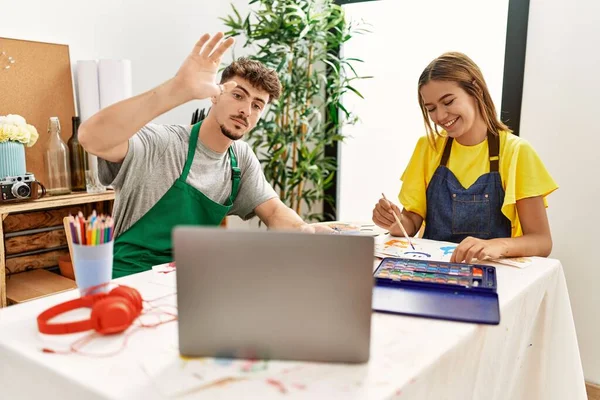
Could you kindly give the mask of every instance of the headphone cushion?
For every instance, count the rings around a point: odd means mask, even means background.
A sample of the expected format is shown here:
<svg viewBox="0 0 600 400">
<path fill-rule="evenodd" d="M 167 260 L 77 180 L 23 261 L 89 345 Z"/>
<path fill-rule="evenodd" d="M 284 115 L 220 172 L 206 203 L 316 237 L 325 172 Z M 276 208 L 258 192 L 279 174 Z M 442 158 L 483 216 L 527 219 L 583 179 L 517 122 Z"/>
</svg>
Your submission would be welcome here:
<svg viewBox="0 0 600 400">
<path fill-rule="evenodd" d="M 90 319 L 91 319 L 92 328 L 101 334 L 113 334 L 125 331 L 137 317 L 139 315 L 130 301 L 122 297 L 108 297 L 99 301 L 93 306 Z"/>
<path fill-rule="evenodd" d="M 110 291 L 110 296 L 117 296 L 122 297 L 128 300 L 134 308 L 136 313 L 136 317 L 140 315 L 143 308 L 143 303 L 141 295 L 136 289 L 126 286 L 118 286 Z"/>
</svg>

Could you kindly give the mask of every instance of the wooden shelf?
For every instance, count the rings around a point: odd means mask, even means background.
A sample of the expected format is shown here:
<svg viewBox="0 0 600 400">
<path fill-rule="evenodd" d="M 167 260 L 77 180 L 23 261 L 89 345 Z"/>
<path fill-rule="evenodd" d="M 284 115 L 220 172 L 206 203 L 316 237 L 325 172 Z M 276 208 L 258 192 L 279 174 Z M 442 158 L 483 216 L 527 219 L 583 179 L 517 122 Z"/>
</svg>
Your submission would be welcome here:
<svg viewBox="0 0 600 400">
<path fill-rule="evenodd" d="M 9 304 L 16 304 L 72 289 L 77 288 L 76 282 L 60 275 L 42 269 L 38 269 L 9 276 L 6 283 L 7 299 Z"/>
<path fill-rule="evenodd" d="M 7 306 L 7 285 L 11 295 L 11 302 L 18 302 L 56 292 L 70 287 L 68 282 L 58 275 L 41 269 L 55 265 L 59 256 L 66 252 L 64 244 L 63 229 L 58 234 L 56 227 L 61 226 L 63 217 L 71 213 L 98 207 L 99 212 L 106 208 L 110 210 L 110 204 L 115 198 L 115 191 L 110 189 L 105 192 L 96 194 L 89 194 L 85 192 L 56 196 L 46 196 L 40 199 L 20 202 L 0 202 L 0 308 Z M 7 271 L 10 271 L 10 283 L 7 283 Z M 5 244 L 11 246 L 10 251 L 6 249 Z M 41 272 L 27 271 L 32 268 Z M 5 233 L 11 236 L 6 238 Z"/>
<path fill-rule="evenodd" d="M 0 215 L 7 215 L 11 213 L 44 209 L 97 202 L 101 201 L 114 200 L 115 196 L 115 192 L 112 190 L 107 190 L 106 192 L 97 194 L 79 193 L 57 196 L 46 196 L 40 199 L 28 201 L 2 204 L 0 206 Z"/>
</svg>

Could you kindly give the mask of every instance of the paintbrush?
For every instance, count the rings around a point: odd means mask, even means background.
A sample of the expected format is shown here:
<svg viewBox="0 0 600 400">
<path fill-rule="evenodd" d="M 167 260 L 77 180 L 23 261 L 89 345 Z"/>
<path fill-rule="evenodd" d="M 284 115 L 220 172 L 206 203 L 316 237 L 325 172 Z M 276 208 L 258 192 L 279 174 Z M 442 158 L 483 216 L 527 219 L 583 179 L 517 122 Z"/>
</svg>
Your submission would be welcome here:
<svg viewBox="0 0 600 400">
<path fill-rule="evenodd" d="M 415 250 L 414 246 L 410 238 L 397 215 L 394 211 L 389 201 L 386 197 L 384 193 L 382 193 L 383 198 L 387 203 L 390 207 L 391 212 L 393 215 L 396 221 L 403 233 L 408 242 L 413 250 Z"/>
</svg>

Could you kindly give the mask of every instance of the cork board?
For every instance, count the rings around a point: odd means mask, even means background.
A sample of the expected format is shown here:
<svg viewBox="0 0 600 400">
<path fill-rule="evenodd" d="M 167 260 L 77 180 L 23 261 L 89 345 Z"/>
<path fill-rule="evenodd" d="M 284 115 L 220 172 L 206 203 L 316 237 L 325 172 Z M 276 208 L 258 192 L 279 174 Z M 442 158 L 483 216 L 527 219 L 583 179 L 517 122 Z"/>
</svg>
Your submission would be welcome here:
<svg viewBox="0 0 600 400">
<path fill-rule="evenodd" d="M 44 154 L 48 140 L 47 125 L 50 117 L 57 116 L 61 124 L 61 136 L 66 143 L 72 134 L 72 118 L 75 114 L 74 96 L 69 51 L 68 45 L 56 44 L 12 39 L 0 37 L 0 56 L 4 51 L 6 55 L 0 59 L 0 115 L 18 114 L 24 117 L 28 123 L 36 127 L 40 138 L 32 148 L 26 148 L 26 159 L 27 171 L 33 173 L 38 180 L 44 184 L 48 181 L 44 160 Z M 9 69 L 5 69 L 9 55 L 16 61 Z"/>
</svg>

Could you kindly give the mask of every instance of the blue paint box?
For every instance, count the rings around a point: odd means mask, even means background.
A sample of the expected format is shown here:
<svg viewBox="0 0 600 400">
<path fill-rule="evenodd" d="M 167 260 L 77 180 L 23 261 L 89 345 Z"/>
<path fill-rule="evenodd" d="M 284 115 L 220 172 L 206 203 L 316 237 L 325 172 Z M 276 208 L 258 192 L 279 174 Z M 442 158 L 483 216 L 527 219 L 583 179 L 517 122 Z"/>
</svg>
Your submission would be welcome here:
<svg viewBox="0 0 600 400">
<path fill-rule="evenodd" d="M 489 324 L 500 324 L 500 315 L 497 288 L 496 270 L 493 266 L 389 257 L 382 260 L 374 273 L 375 283 L 373 298 L 373 307 L 375 311 L 456 321 Z"/>
</svg>

